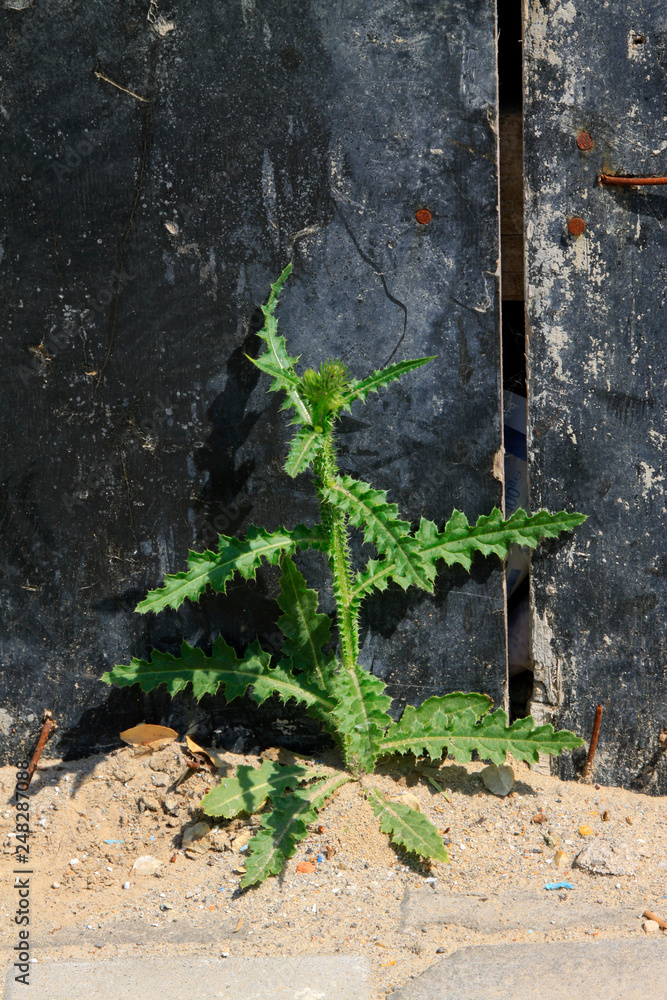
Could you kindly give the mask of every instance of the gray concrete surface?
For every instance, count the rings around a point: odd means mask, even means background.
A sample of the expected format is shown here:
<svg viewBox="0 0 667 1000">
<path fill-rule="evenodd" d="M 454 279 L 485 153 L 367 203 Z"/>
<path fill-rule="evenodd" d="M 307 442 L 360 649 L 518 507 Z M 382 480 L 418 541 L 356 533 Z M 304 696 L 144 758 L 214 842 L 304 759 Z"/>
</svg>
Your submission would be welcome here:
<svg viewBox="0 0 667 1000">
<path fill-rule="evenodd" d="M 588 902 L 578 902 L 576 890 L 567 893 L 567 899 L 560 899 L 557 891 L 494 894 L 488 898 L 420 889 L 406 893 L 402 906 L 402 929 L 420 928 L 432 925 L 459 926 L 486 933 L 494 933 L 512 930 L 547 932 L 562 928 L 624 931 L 639 929 L 645 904 L 640 900 L 633 905 L 614 907 Z"/>
<path fill-rule="evenodd" d="M 234 958 L 220 960 L 168 959 L 153 960 L 119 958 L 112 961 L 36 963 L 30 966 L 29 990 L 14 980 L 15 969 L 7 972 L 4 1000 L 15 1000 L 29 996 L 30 1000 L 161 1000 L 298 1000 L 367 1000 L 369 993 L 369 962 L 364 958 L 354 956 L 336 957 L 303 957 L 277 958 Z"/>
<path fill-rule="evenodd" d="M 608 939 L 592 942 L 558 942 L 535 945 L 517 945 L 479 946 L 462 949 L 429 969 L 407 986 L 392 995 L 392 1000 L 534 1000 L 538 997 L 548 1000 L 645 1000 L 667 996 L 667 937 L 654 940 L 620 940 Z"/>
</svg>

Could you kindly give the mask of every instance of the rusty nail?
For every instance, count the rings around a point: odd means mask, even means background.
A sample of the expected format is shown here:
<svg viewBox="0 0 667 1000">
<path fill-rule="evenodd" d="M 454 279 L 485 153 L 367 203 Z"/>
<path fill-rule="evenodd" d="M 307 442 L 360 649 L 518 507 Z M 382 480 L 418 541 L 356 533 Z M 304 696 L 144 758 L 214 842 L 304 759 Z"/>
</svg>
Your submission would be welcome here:
<svg viewBox="0 0 667 1000">
<path fill-rule="evenodd" d="M 586 227 L 585 221 L 581 217 L 575 216 L 568 220 L 568 229 L 570 233 L 575 236 L 580 236 L 584 231 Z"/>
<path fill-rule="evenodd" d="M 593 146 L 593 141 L 591 135 L 586 131 L 583 130 L 578 133 L 576 140 L 577 147 L 582 151 L 589 151 Z"/>
<path fill-rule="evenodd" d="M 52 714 L 49 710 L 45 710 L 43 718 L 43 725 L 37 745 L 27 770 L 28 777 L 27 784 L 30 784 L 46 742 L 51 733 L 57 728 L 57 724 L 52 720 Z"/>
<path fill-rule="evenodd" d="M 667 176 L 655 177 L 637 177 L 618 175 L 611 175 L 602 173 L 599 178 L 600 184 L 604 185 L 619 186 L 642 186 L 663 185 L 667 185 Z"/>
<path fill-rule="evenodd" d="M 432 213 L 427 208 L 416 210 L 415 217 L 417 222 L 421 225 L 428 225 L 432 220 Z"/>
<path fill-rule="evenodd" d="M 582 772 L 582 778 L 586 778 L 588 775 L 592 766 L 595 755 L 598 740 L 602 710 L 602 705 L 598 703 L 595 713 L 594 721 L 589 749 L 586 763 Z"/>
</svg>

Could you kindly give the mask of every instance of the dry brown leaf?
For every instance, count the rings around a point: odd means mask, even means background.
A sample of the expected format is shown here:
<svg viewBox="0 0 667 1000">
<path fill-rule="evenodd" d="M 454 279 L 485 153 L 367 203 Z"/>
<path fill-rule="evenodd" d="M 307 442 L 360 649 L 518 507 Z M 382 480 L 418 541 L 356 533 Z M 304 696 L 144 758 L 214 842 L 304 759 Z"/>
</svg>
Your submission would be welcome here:
<svg viewBox="0 0 667 1000">
<path fill-rule="evenodd" d="M 208 756 L 207 752 L 201 747 L 193 740 L 186 734 L 186 744 L 189 750 L 193 753 L 199 752 L 204 754 Z"/>
<path fill-rule="evenodd" d="M 144 723 L 119 733 L 121 740 L 135 746 L 140 746 L 152 750 L 160 749 L 168 745 L 175 740 L 178 735 L 176 731 L 168 727 Z"/>
<path fill-rule="evenodd" d="M 207 749 L 200 746 L 186 734 L 186 744 L 189 751 L 193 754 L 199 753 L 204 755 L 215 768 L 226 768 L 228 765 L 223 756 L 212 749 Z"/>
<path fill-rule="evenodd" d="M 316 865 L 314 862 L 305 861 L 299 862 L 296 866 L 296 871 L 303 873 L 314 873 L 316 870 Z"/>
<path fill-rule="evenodd" d="M 243 917 L 239 917 L 239 919 L 232 933 L 237 933 L 242 927 L 244 922 L 244 918 Z"/>
</svg>

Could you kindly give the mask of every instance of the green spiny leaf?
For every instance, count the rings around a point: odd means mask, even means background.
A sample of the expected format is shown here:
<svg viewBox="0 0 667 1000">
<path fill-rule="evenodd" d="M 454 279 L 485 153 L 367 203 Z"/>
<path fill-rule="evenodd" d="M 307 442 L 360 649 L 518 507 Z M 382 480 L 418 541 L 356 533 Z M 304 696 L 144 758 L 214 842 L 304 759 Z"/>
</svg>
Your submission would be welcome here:
<svg viewBox="0 0 667 1000">
<path fill-rule="evenodd" d="M 516 759 L 532 763 L 538 763 L 540 753 L 556 755 L 583 745 L 583 740 L 565 729 L 555 733 L 551 724 L 536 726 L 533 717 L 517 719 L 511 726 L 507 726 L 507 715 L 501 708 L 477 721 L 472 710 L 453 716 L 443 716 L 444 748 L 459 762 L 469 762 L 474 749 L 482 759 L 488 759 L 497 764 L 503 763 L 508 752 Z"/>
<path fill-rule="evenodd" d="M 435 356 L 413 359 L 392 364 L 384 368 L 377 370 L 370 376 L 360 381 L 353 381 L 346 393 L 347 400 L 352 401 L 358 399 L 365 401 L 371 391 L 377 392 L 383 386 L 394 380 L 398 379 L 404 374 L 434 360 Z"/>
<path fill-rule="evenodd" d="M 287 460 L 285 466 L 285 470 L 289 476 L 293 478 L 307 469 L 314 460 L 322 447 L 322 433 L 312 427 L 307 426 L 300 429 L 292 440 Z"/>
<path fill-rule="evenodd" d="M 395 504 L 387 502 L 387 492 L 374 489 L 367 483 L 346 476 L 336 479 L 332 486 L 324 491 L 327 500 L 346 514 L 351 524 L 364 529 L 364 541 L 375 544 L 379 552 L 387 555 L 396 564 L 396 571 L 392 575 L 403 587 L 412 584 L 432 593 L 435 569 L 431 562 L 424 563 L 421 554 L 421 546 L 409 532 L 410 524 L 397 518 L 398 509 Z"/>
<path fill-rule="evenodd" d="M 267 345 L 265 352 L 258 359 L 248 358 L 261 370 L 274 378 L 269 391 L 284 391 L 287 397 L 282 408 L 287 409 L 294 407 L 296 411 L 296 422 L 312 424 L 312 418 L 309 408 L 299 392 L 300 380 L 293 368 L 300 358 L 287 355 L 285 339 L 277 334 L 277 320 L 274 314 L 278 301 L 278 296 L 292 268 L 291 262 L 285 268 L 278 279 L 271 287 L 271 291 L 267 305 L 261 308 L 265 318 L 265 323 L 258 335 Z"/>
<path fill-rule="evenodd" d="M 149 611 L 158 612 L 167 607 L 178 608 L 186 598 L 195 601 L 199 599 L 209 585 L 214 591 L 225 593 L 228 582 L 238 573 L 246 579 L 254 579 L 257 570 L 264 559 L 271 564 L 276 564 L 284 552 L 292 553 L 298 548 L 313 547 L 323 549 L 326 545 L 326 536 L 319 526 L 311 528 L 299 524 L 294 530 L 280 529 L 272 533 L 254 526 L 249 526 L 245 539 L 220 535 L 218 554 L 209 550 L 202 553 L 190 551 L 188 559 L 188 571 L 165 576 L 163 587 L 149 592 L 144 600 L 137 605 L 136 612 L 143 613 Z"/>
<path fill-rule="evenodd" d="M 336 703 L 314 684 L 309 682 L 304 676 L 296 677 L 287 669 L 288 661 L 283 661 L 276 667 L 270 667 L 270 654 L 262 650 L 257 640 L 248 646 L 243 657 L 239 658 L 222 637 L 218 637 L 213 644 L 211 657 L 207 657 L 203 651 L 182 643 L 180 658 L 153 649 L 150 660 L 133 659 L 129 665 L 117 665 L 101 677 L 104 682 L 125 687 L 139 682 L 143 691 L 150 691 L 164 683 L 172 696 L 192 683 L 194 696 L 198 701 L 206 694 L 214 694 L 223 684 L 226 701 L 230 702 L 243 695 L 252 684 L 254 698 L 260 705 L 274 693 L 284 702 L 292 698 L 328 718 Z"/>
<path fill-rule="evenodd" d="M 379 818 L 382 831 L 390 835 L 392 841 L 421 856 L 448 863 L 449 859 L 442 838 L 433 824 L 422 814 L 402 803 L 389 801 L 377 790 L 373 788 L 370 799 L 374 813 Z"/>
<path fill-rule="evenodd" d="M 292 660 L 295 672 L 305 671 L 325 692 L 338 663 L 334 655 L 323 653 L 323 646 L 330 642 L 331 620 L 326 614 L 318 613 L 318 591 L 307 588 L 305 580 L 289 556 L 284 556 L 281 563 L 282 574 L 280 582 L 281 596 L 276 600 L 284 614 L 278 619 L 278 624 L 286 639 L 281 652 Z"/>
<path fill-rule="evenodd" d="M 540 539 L 546 537 L 556 537 L 561 531 L 570 530 L 585 520 L 586 515 L 564 511 L 554 514 L 542 510 L 531 516 L 520 508 L 506 522 L 498 508 L 494 508 L 490 514 L 480 516 L 474 526 L 469 524 L 464 514 L 455 509 L 442 532 L 438 532 L 434 522 L 422 519 L 416 534 L 424 560 L 431 564 L 442 558 L 448 565 L 459 563 L 469 571 L 474 553 L 478 551 L 484 555 L 495 554 L 502 559 L 507 556 L 510 546 L 514 544 L 524 545 L 534 548 Z"/>
<path fill-rule="evenodd" d="M 433 759 L 440 757 L 447 743 L 447 735 L 452 716 L 469 712 L 477 720 L 489 711 L 492 705 L 492 699 L 485 694 L 455 692 L 444 696 L 435 696 L 428 699 L 419 707 L 406 706 L 400 720 L 392 723 L 380 742 L 380 746 L 382 754 L 397 753 L 401 754 L 412 753 L 417 757 L 427 754 Z"/>
<path fill-rule="evenodd" d="M 398 574 L 398 568 L 392 559 L 386 558 L 381 560 L 370 559 L 363 571 L 357 571 L 353 591 L 353 600 L 359 601 L 374 588 L 384 592 L 387 588 L 389 579 L 396 573 Z"/>
<path fill-rule="evenodd" d="M 337 733 L 342 735 L 347 760 L 354 758 L 362 770 L 371 771 L 380 752 L 380 745 L 384 732 L 391 722 L 391 717 L 387 714 L 392 699 L 383 693 L 387 684 L 358 665 L 352 672 L 342 667 L 329 684 L 330 695 L 338 702 L 332 713 Z"/>
<path fill-rule="evenodd" d="M 296 788 L 300 783 L 315 776 L 318 772 L 300 765 L 285 766 L 266 760 L 257 768 L 246 765 L 238 765 L 235 776 L 223 778 L 221 782 L 203 797 L 201 805 L 207 815 L 220 816 L 229 819 L 243 813 L 253 814 L 258 811 L 269 797 L 274 798 L 285 793 L 287 788 Z"/>
<path fill-rule="evenodd" d="M 261 830 L 250 840 L 245 874 L 241 883 L 242 888 L 262 882 L 271 875 L 280 872 L 286 859 L 294 854 L 297 843 L 306 837 L 309 824 L 316 820 L 317 812 L 340 786 L 351 779 L 350 775 L 341 773 L 330 778 L 325 778 L 308 788 L 297 789 L 292 795 L 286 795 L 276 799 L 272 810 L 262 818 Z"/>
<path fill-rule="evenodd" d="M 150 660 L 133 658 L 129 665 L 119 664 L 114 666 L 112 670 L 102 675 L 101 679 L 107 683 L 128 686 L 138 682 L 144 692 L 152 690 L 164 683 L 172 696 L 192 683 L 194 696 L 198 701 L 206 694 L 215 694 L 221 683 L 226 683 L 228 701 L 243 694 L 249 685 L 269 668 L 270 655 L 262 650 L 256 642 L 246 649 L 244 657 L 240 659 L 232 647 L 220 636 L 214 641 L 211 657 L 207 657 L 202 649 L 190 647 L 185 641 L 180 648 L 180 658 L 153 648 Z"/>
</svg>

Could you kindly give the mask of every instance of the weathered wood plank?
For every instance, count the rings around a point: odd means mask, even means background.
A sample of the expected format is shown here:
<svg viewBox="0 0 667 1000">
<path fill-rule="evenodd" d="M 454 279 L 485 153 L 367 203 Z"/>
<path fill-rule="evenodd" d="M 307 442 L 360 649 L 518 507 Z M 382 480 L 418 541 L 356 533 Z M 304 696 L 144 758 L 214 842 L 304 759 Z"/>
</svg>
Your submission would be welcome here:
<svg viewBox="0 0 667 1000">
<path fill-rule="evenodd" d="M 141 21 L 120 2 L 91 3 L 75 9 L 60 0 L 42 0 L 26 11 L 6 11 L 2 30 L 4 218 L 4 433 L 3 662 L 0 692 L 11 718 L 3 739 L 6 754 L 27 743 L 42 707 L 52 707 L 74 751 L 103 741 L 143 714 L 248 734 L 249 741 L 283 739 L 268 724 L 286 711 L 272 708 L 258 729 L 254 707 L 147 699 L 112 692 L 97 681 L 104 668 L 156 645 L 174 652 L 182 638 L 205 645 L 219 632 L 240 645 L 258 633 L 266 644 L 275 643 L 276 571 L 261 574 L 256 584 L 158 618 L 133 616 L 135 602 L 166 573 L 183 568 L 188 547 L 201 548 L 254 522 L 271 527 L 316 517 L 309 483 L 284 476 L 286 420 L 245 354 L 257 351 L 258 308 L 288 258 L 295 270 L 280 307 L 281 330 L 308 367 L 339 353 L 357 376 L 391 359 L 437 353 L 438 360 L 344 421 L 341 465 L 388 489 L 406 514 L 444 521 L 455 504 L 473 517 L 501 501 L 501 486 L 491 473 L 500 438 L 496 99 L 493 0 L 370 4 L 357 0 L 175 2 L 165 22 Z M 390 593 L 371 602 L 364 623 L 363 659 L 403 701 L 462 687 L 482 688 L 502 700 L 505 670 L 502 569 L 480 560 L 473 575 L 443 573 L 436 597 Z M 316 584 L 325 577 L 321 560 L 303 559 Z M 434 216 L 429 226 L 419 225 L 414 213 L 427 206 Z"/>
<path fill-rule="evenodd" d="M 528 293 L 529 473 L 532 507 L 576 508 L 590 516 L 572 538 L 544 547 L 532 560 L 532 641 L 537 690 L 533 708 L 588 738 L 597 702 L 604 706 L 595 775 L 597 780 L 667 792 L 667 761 L 658 735 L 667 722 L 665 487 L 664 453 L 667 403 L 667 359 L 664 336 L 667 294 L 667 188 L 619 189 L 601 187 L 596 180 L 601 170 L 638 175 L 667 173 L 667 155 L 664 134 L 665 44 L 664 4 L 656 0 L 614 1 L 594 7 L 572 0 L 525 0 L 525 90 L 526 260 Z M 572 776 L 572 763 L 563 762 L 560 774 Z"/>
</svg>

